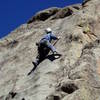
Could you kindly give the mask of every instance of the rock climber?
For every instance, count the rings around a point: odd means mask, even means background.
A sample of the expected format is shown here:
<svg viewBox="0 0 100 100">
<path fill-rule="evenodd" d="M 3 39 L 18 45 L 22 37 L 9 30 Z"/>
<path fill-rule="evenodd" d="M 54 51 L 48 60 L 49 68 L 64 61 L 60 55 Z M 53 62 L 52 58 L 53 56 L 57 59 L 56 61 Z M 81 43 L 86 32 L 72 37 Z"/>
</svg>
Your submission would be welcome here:
<svg viewBox="0 0 100 100">
<path fill-rule="evenodd" d="M 39 63 L 44 59 L 45 59 L 46 55 L 48 54 L 50 50 L 52 51 L 53 55 L 57 55 L 56 54 L 60 55 L 56 50 L 52 43 L 50 42 L 53 40 L 59 40 L 60 38 L 60 36 L 58 37 L 55 36 L 52 31 L 51 28 L 49 28 L 45 29 L 45 31 L 46 33 L 41 40 L 37 43 L 36 44 L 38 47 L 38 56 L 37 56 L 35 61 L 33 62 L 32 62 L 34 66 L 35 67 L 31 70 L 34 71 Z"/>
</svg>

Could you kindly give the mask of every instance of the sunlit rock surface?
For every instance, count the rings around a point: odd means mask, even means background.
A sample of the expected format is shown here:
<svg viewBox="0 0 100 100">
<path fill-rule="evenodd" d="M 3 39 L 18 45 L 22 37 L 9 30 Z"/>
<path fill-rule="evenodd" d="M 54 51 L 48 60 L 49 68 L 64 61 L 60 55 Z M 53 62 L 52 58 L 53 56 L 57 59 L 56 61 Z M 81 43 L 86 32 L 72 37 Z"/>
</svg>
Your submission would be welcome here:
<svg viewBox="0 0 100 100">
<path fill-rule="evenodd" d="M 11 32 L 8 36 L 0 40 L 0 100 L 100 100 L 100 0 L 85 0 L 82 4 L 74 5 L 68 7 L 60 8 L 50 8 L 40 12 L 30 19 L 27 23 L 22 25 L 15 30 Z M 33 68 L 32 61 L 34 61 L 37 54 L 37 48 L 35 43 L 38 42 L 45 33 L 44 28 L 51 27 L 53 31 L 57 36 L 61 36 L 61 38 L 54 47 L 63 55 L 58 59 L 53 60 L 49 57 L 42 61 L 39 65 L 35 71 L 29 76 L 27 76 L 28 72 Z M 48 54 L 51 55 L 51 53 Z"/>
</svg>

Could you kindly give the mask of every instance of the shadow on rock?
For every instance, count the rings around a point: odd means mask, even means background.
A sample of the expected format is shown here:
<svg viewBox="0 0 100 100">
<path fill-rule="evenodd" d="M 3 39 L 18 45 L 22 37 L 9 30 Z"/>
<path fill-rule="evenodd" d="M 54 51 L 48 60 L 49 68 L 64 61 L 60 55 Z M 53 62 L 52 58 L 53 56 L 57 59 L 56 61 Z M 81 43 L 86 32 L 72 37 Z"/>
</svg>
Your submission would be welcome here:
<svg viewBox="0 0 100 100">
<path fill-rule="evenodd" d="M 34 66 L 32 69 L 28 74 L 29 75 L 36 70 L 36 69 L 40 63 L 46 59 L 50 59 L 48 60 L 53 61 L 60 58 L 62 55 L 60 54 L 54 54 L 48 55 L 48 52 L 46 56 L 46 53 L 45 56 L 41 56 L 38 60 L 38 64 L 37 64 L 34 62 L 32 62 Z"/>
<path fill-rule="evenodd" d="M 49 55 L 45 58 L 48 59 L 51 61 L 53 61 L 60 58 L 62 55 L 60 54 L 53 54 Z"/>
</svg>

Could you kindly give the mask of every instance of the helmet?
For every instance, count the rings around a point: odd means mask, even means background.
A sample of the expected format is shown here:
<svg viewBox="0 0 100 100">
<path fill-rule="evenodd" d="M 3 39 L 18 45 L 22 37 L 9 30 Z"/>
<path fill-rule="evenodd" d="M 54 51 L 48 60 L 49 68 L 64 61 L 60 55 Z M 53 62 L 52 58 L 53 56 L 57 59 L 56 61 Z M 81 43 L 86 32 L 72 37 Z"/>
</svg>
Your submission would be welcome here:
<svg viewBox="0 0 100 100">
<path fill-rule="evenodd" d="M 51 28 L 48 28 L 44 31 L 47 33 L 48 33 L 52 32 Z"/>
</svg>

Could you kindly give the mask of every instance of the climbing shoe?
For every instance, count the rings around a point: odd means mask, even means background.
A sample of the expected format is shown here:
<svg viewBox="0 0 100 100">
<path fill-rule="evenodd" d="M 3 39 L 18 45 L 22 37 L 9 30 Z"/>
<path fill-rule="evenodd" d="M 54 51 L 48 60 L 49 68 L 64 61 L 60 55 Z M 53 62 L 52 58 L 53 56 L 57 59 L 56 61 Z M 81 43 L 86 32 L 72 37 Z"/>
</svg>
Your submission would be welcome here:
<svg viewBox="0 0 100 100">
<path fill-rule="evenodd" d="M 63 55 L 61 54 L 56 51 L 54 51 L 53 54 L 55 56 L 59 56 L 56 58 L 58 58 Z"/>
<path fill-rule="evenodd" d="M 33 67 L 35 67 L 38 65 L 34 62 L 31 63 L 35 66 Z"/>
<path fill-rule="evenodd" d="M 60 54 L 56 51 L 54 51 L 53 54 L 55 55 L 56 54 Z"/>
</svg>

